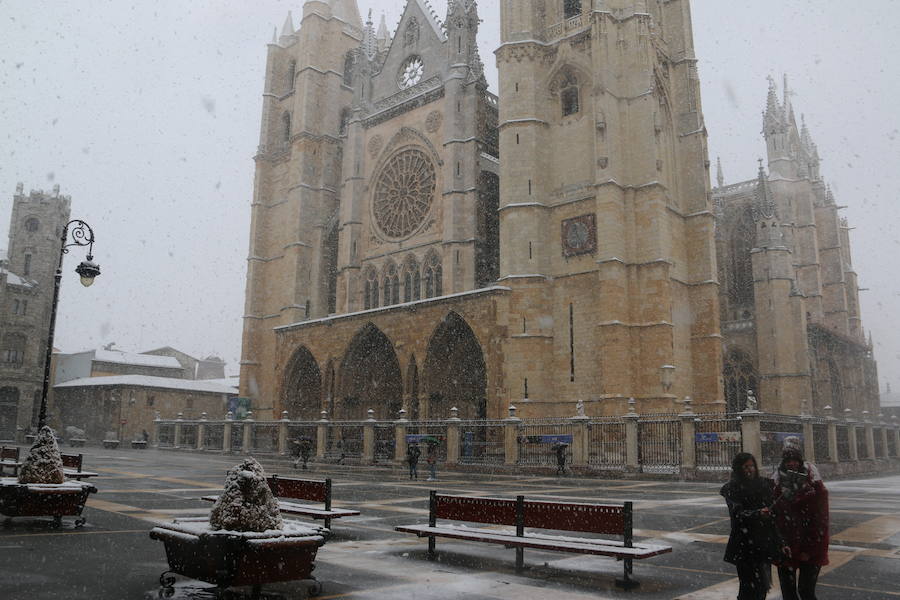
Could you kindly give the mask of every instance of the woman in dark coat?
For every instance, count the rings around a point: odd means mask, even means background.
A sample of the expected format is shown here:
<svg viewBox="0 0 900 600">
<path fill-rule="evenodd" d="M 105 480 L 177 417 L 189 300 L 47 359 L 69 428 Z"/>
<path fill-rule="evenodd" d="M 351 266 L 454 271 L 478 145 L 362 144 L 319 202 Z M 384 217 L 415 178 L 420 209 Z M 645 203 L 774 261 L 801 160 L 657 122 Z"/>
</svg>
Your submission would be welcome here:
<svg viewBox="0 0 900 600">
<path fill-rule="evenodd" d="M 828 493 L 815 465 L 804 461 L 798 438 L 788 438 L 785 442 L 781 463 L 775 474 L 775 502 L 773 509 L 779 531 L 790 549 L 790 554 L 778 567 L 783 600 L 816 600 L 815 588 L 821 567 L 828 564 L 829 524 Z"/>
<path fill-rule="evenodd" d="M 781 561 L 784 544 L 777 531 L 771 509 L 774 500 L 773 491 L 774 484 L 771 479 L 760 477 L 755 457 L 748 453 L 738 453 L 733 460 L 731 478 L 721 489 L 720 493 L 725 499 L 728 506 L 731 523 L 731 529 L 724 560 L 735 565 L 740 582 L 738 600 L 764 600 L 771 583 L 771 563 Z"/>
</svg>

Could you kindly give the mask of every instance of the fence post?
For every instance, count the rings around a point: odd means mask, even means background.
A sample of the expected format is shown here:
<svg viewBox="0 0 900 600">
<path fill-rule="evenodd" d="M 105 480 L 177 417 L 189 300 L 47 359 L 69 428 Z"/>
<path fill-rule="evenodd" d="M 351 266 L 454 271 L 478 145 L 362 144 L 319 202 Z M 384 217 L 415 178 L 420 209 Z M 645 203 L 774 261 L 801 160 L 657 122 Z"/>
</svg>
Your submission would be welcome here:
<svg viewBox="0 0 900 600">
<path fill-rule="evenodd" d="M 889 459 L 890 457 L 890 448 L 888 442 L 888 426 L 883 413 L 881 413 L 877 416 L 879 417 L 881 441 L 882 441 L 882 457 L 880 458 Z"/>
<path fill-rule="evenodd" d="M 154 422 L 153 435 L 151 442 L 153 445 L 158 447 L 159 441 L 159 433 L 161 416 L 158 410 L 155 414 Z"/>
<path fill-rule="evenodd" d="M 375 461 L 375 413 L 373 409 L 367 410 L 367 419 L 363 426 L 363 453 L 362 460 L 364 464 L 373 464 Z"/>
<path fill-rule="evenodd" d="M 252 417 L 252 411 L 248 411 L 246 417 L 243 422 L 242 433 L 243 431 L 242 450 L 242 454 L 251 454 L 252 431 L 254 426 L 254 421 Z"/>
<path fill-rule="evenodd" d="M 684 402 L 684 410 L 679 416 L 681 423 L 681 444 L 682 452 L 680 469 L 682 478 L 692 479 L 696 474 L 696 447 L 695 440 L 696 426 L 694 420 L 696 416 L 692 409 L 690 397 L 685 397 Z"/>
<path fill-rule="evenodd" d="M 205 449 L 206 443 L 205 444 L 206 436 L 206 430 L 207 412 L 202 412 L 200 418 L 200 420 L 197 426 L 197 430 L 196 449 L 201 450 Z"/>
<path fill-rule="evenodd" d="M 742 450 L 753 455 L 761 464 L 762 460 L 762 451 L 760 423 L 761 413 L 755 409 L 747 409 L 740 413 L 741 422 L 742 444 Z"/>
<path fill-rule="evenodd" d="M 408 422 L 405 409 L 401 409 L 399 412 L 399 419 L 395 423 L 395 453 L 394 460 L 401 463 L 406 460 L 407 446 L 406 434 Z"/>
<path fill-rule="evenodd" d="M 460 420 L 458 416 L 458 408 L 452 407 L 450 410 L 450 417 L 447 421 L 447 431 L 446 436 L 447 450 L 446 465 L 456 465 L 459 461 Z"/>
<path fill-rule="evenodd" d="M 625 423 L 626 449 L 626 471 L 635 472 L 639 470 L 638 425 L 639 416 L 635 411 L 635 399 L 631 397 L 628 401 L 629 412 L 623 416 Z"/>
<path fill-rule="evenodd" d="M 824 411 L 826 419 L 827 431 L 827 440 L 829 461 L 835 464 L 839 463 L 839 459 L 837 439 L 837 420 L 833 416 L 831 406 L 825 406 Z"/>
<path fill-rule="evenodd" d="M 233 412 L 227 411 L 225 418 L 225 422 L 223 426 L 223 453 L 232 453 L 232 432 Z"/>
<path fill-rule="evenodd" d="M 288 411 L 283 411 L 281 419 L 279 423 L 278 440 L 278 446 L 277 450 L 278 454 L 283 456 L 288 454 L 288 432 L 289 416 Z"/>
<path fill-rule="evenodd" d="M 870 417 L 869 411 L 863 411 L 864 431 L 865 435 L 866 453 L 866 458 L 870 460 L 875 460 L 876 458 L 874 438 L 874 427 Z"/>
<path fill-rule="evenodd" d="M 521 419 L 516 416 L 516 407 L 510 404 L 509 409 L 509 417 L 504 420 L 505 427 L 504 432 L 504 451 L 505 455 L 504 460 L 504 464 L 509 465 L 516 465 L 518 462 L 518 429 L 521 423 Z"/>
<path fill-rule="evenodd" d="M 588 423 L 590 418 L 584 415 L 578 415 L 570 419 L 574 425 L 573 430 L 572 461 L 572 466 L 577 467 L 587 466 L 589 450 L 588 447 Z"/>
<path fill-rule="evenodd" d="M 183 413 L 178 413 L 176 421 L 174 428 L 174 432 L 173 447 L 179 449 L 182 435 L 182 429 Z"/>
<path fill-rule="evenodd" d="M 852 419 L 852 410 L 848 408 L 844 410 L 844 418 L 847 428 L 848 435 L 849 453 L 850 461 L 855 462 L 859 460 L 858 454 L 857 435 L 856 421 Z"/>
<path fill-rule="evenodd" d="M 895 450 L 895 454 L 894 458 L 900 458 L 900 427 L 898 427 L 898 418 L 895 414 L 891 418 L 894 430 L 893 433 L 895 442 L 894 446 Z"/>
<path fill-rule="evenodd" d="M 819 462 L 815 454 L 814 431 L 812 416 L 808 414 L 804 413 L 801 416 L 803 439 L 803 455 L 810 461 Z"/>
<path fill-rule="evenodd" d="M 327 411 L 323 410 L 320 412 L 321 417 L 317 425 L 316 458 L 320 460 L 324 458 L 326 454 L 329 422 L 327 416 Z"/>
</svg>

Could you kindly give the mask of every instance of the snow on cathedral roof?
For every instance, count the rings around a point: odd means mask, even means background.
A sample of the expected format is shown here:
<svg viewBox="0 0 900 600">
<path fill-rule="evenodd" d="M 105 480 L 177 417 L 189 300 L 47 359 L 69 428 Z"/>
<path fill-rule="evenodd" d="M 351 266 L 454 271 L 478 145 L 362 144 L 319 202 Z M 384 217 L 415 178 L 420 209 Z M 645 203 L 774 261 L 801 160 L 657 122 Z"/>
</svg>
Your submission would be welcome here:
<svg viewBox="0 0 900 600">
<path fill-rule="evenodd" d="M 139 354 L 115 350 L 94 350 L 94 360 L 98 362 L 164 368 L 182 369 L 181 365 L 174 357 Z"/>
</svg>

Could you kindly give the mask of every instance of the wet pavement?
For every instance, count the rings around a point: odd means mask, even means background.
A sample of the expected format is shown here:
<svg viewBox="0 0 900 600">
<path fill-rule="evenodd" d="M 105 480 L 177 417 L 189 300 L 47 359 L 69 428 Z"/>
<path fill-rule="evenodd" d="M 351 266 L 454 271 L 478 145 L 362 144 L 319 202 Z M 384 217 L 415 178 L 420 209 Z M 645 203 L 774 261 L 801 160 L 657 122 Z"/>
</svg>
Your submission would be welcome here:
<svg viewBox="0 0 900 600">
<path fill-rule="evenodd" d="M 618 479 L 563 478 L 440 472 L 438 482 L 409 481 L 402 469 L 314 465 L 306 472 L 294 470 L 286 459 L 259 456 L 267 471 L 285 476 L 332 477 L 334 505 L 361 510 L 361 516 L 334 521 L 332 538 L 319 551 L 315 574 L 324 587 L 320 599 L 465 599 L 521 600 L 534 597 L 557 600 L 627 598 L 704 600 L 734 598 L 738 589 L 732 566 L 721 561 L 728 532 L 727 512 L 718 491 L 720 484 Z M 208 585 L 179 577 L 173 589 L 162 590 L 157 579 L 168 568 L 162 543 L 149 539 L 148 532 L 155 523 L 208 514 L 211 504 L 198 498 L 221 488 L 226 469 L 239 461 L 239 457 L 173 451 L 84 449 L 86 469 L 101 473 L 93 482 L 100 490 L 88 500 L 86 526 L 76 529 L 68 518 L 61 529 L 53 529 L 50 519 L 15 519 L 0 528 L 0 598 L 7 600 L 82 599 L 211 598 Z M 614 579 L 621 575 L 621 563 L 608 558 L 525 550 L 526 571 L 515 573 L 515 551 L 498 546 L 437 539 L 438 560 L 425 560 L 425 540 L 392 531 L 396 525 L 426 522 L 428 490 L 451 493 L 608 503 L 634 502 L 636 538 L 673 546 L 673 553 L 635 562 L 635 577 L 642 585 L 629 593 L 615 588 Z M 900 598 L 900 476 L 854 481 L 825 482 L 831 493 L 832 563 L 823 569 L 818 590 L 820 599 L 862 600 Z M 308 584 L 294 582 L 263 587 L 263 597 L 282 600 L 307 598 Z M 228 598 L 250 598 L 250 590 L 237 589 Z M 774 589 L 768 598 L 781 598 Z"/>
</svg>

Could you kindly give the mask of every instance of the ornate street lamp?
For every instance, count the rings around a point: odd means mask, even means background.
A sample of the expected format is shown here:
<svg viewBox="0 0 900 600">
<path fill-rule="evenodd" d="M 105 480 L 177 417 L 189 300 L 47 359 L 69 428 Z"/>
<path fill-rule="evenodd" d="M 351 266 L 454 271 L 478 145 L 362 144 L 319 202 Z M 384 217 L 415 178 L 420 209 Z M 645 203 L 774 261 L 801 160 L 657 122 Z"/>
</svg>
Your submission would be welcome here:
<svg viewBox="0 0 900 600">
<path fill-rule="evenodd" d="M 81 262 L 75 270 L 80 277 L 82 285 L 89 287 L 100 273 L 99 265 L 93 261 L 92 251 L 94 240 L 94 233 L 88 224 L 81 220 L 76 219 L 69 222 L 64 226 L 61 237 L 61 245 L 59 261 L 54 280 L 54 288 L 46 352 L 43 384 L 38 424 L 39 428 L 44 426 L 46 421 L 47 399 L 49 388 L 51 364 L 57 309 L 62 274 L 63 256 L 68 253 L 71 246 L 88 246 L 88 253 L 85 261 Z M 73 241 L 69 242 L 69 232 Z"/>
</svg>

